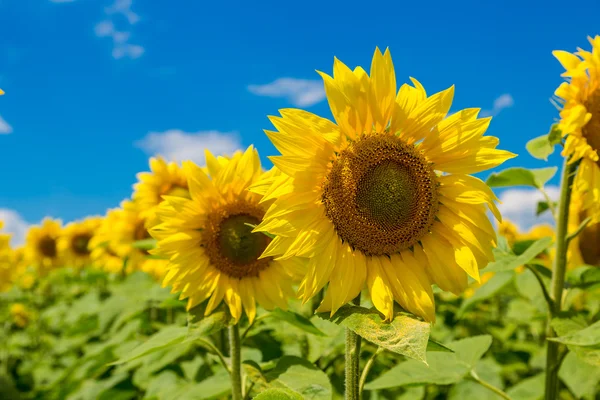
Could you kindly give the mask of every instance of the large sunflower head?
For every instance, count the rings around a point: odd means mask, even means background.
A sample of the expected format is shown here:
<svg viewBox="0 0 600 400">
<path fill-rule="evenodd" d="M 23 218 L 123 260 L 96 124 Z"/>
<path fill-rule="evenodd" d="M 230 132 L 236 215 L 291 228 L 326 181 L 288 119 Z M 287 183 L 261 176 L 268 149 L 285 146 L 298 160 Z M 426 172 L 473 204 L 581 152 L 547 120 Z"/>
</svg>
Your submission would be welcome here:
<svg viewBox="0 0 600 400">
<path fill-rule="evenodd" d="M 101 222 L 95 233 L 90 240 L 88 247 L 91 250 L 90 257 L 94 266 L 109 273 L 121 273 L 123 269 L 123 258 L 116 253 L 115 248 L 115 239 L 114 230 L 120 220 L 123 213 L 123 209 L 113 209 L 108 211 L 106 216 Z"/>
<path fill-rule="evenodd" d="M 562 105 L 560 115 L 561 119 L 558 125 L 566 139 L 563 155 L 571 157 L 570 162 L 582 160 L 576 176 L 575 185 L 576 190 L 582 194 L 582 208 L 590 210 L 590 215 L 596 222 L 600 222 L 600 160 L 599 156 L 600 148 L 600 36 L 588 38 L 592 48 L 591 52 L 580 49 L 573 54 L 565 51 L 553 51 L 554 55 L 564 67 L 566 71 L 561 75 L 569 81 L 563 83 L 556 89 L 555 94 Z"/>
<path fill-rule="evenodd" d="M 568 252 L 569 268 L 575 268 L 585 264 L 587 265 L 600 267 L 600 223 L 591 222 L 575 237 L 570 241 Z M 583 207 L 583 200 L 580 193 L 573 193 L 569 210 L 569 232 L 575 232 L 583 221 L 588 218 L 589 210 Z"/>
<path fill-rule="evenodd" d="M 134 186 L 133 200 L 137 203 L 142 216 L 146 218 L 148 227 L 152 226 L 156 222 L 155 215 L 156 209 L 162 200 L 162 196 L 166 195 L 184 197 L 190 198 L 186 179 L 181 168 L 174 162 L 167 163 L 163 158 L 150 158 L 150 166 L 151 172 L 142 172 L 137 175 L 138 181 Z"/>
<path fill-rule="evenodd" d="M 269 202 L 260 204 L 260 196 L 245 190 L 260 179 L 272 177 L 276 172 L 262 173 L 258 152 L 251 146 L 243 153 L 236 154 L 230 159 L 216 159 L 207 150 L 207 173 L 190 161 L 183 165 L 189 185 L 191 198 L 166 196 L 158 211 L 160 224 L 151 229 L 151 234 L 158 239 L 156 253 L 170 257 L 164 284 L 173 286 L 173 292 L 181 292 L 181 298 L 188 298 L 188 309 L 210 298 L 206 308 L 207 315 L 224 299 L 236 321 L 240 318 L 243 309 L 250 320 L 254 320 L 257 302 L 265 308 L 286 307 L 286 298 L 292 294 L 292 274 L 297 272 L 298 261 L 276 261 L 272 257 L 258 258 L 272 239 L 261 233 L 252 233 L 252 227 L 261 223 Z"/>
<path fill-rule="evenodd" d="M 38 270 L 39 275 L 44 275 L 52 269 L 61 266 L 62 262 L 58 248 L 58 241 L 61 235 L 61 221 L 49 218 L 45 218 L 41 225 L 31 227 L 27 233 L 25 249 L 25 257 L 28 263 Z"/>
<path fill-rule="evenodd" d="M 92 238 L 95 234 L 102 221 L 101 217 L 89 217 L 82 221 L 72 222 L 66 225 L 58 242 L 58 249 L 66 265 L 71 267 L 80 268 L 89 264 L 91 251 L 89 245 Z"/>
<path fill-rule="evenodd" d="M 265 194 L 265 199 L 276 199 L 255 231 L 265 231 L 276 235 L 262 256 L 280 261 L 298 257 L 309 259 L 307 272 L 301 284 L 299 294 L 305 302 L 328 283 L 328 289 L 319 310 L 333 312 L 359 294 L 365 285 L 369 288 L 373 304 L 389 319 L 393 318 L 394 299 L 406 309 L 429 320 L 435 317 L 431 284 L 435 283 L 444 290 L 459 293 L 467 287 L 467 274 L 479 281 L 479 270 L 492 259 L 495 231 L 486 215 L 486 205 L 499 218 L 494 195 L 482 181 L 468 175 L 497 166 L 515 154 L 496 149 L 499 139 L 484 135 L 491 118 L 477 119 L 479 109 L 466 109 L 447 117 L 453 98 L 454 87 L 429 96 L 417 79 L 411 79 L 415 87 L 405 84 L 397 91 L 395 74 L 390 53 L 375 50 L 369 75 L 360 67 L 352 70 L 335 58 L 333 77 L 321 72 L 330 108 L 336 123 L 301 110 L 293 109 L 280 110 L 282 117 L 271 117 L 277 131 L 265 131 L 282 155 L 270 158 L 285 176 L 273 183 L 267 193 L 262 185 L 252 190 Z"/>
</svg>

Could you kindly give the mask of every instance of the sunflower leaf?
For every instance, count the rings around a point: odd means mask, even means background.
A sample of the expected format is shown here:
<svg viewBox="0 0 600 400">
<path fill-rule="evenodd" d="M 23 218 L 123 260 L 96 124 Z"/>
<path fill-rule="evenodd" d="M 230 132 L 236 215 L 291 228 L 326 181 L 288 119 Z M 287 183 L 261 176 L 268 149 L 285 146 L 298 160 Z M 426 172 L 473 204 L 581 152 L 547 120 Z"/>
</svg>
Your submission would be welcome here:
<svg viewBox="0 0 600 400">
<path fill-rule="evenodd" d="M 572 331 L 564 335 L 554 338 L 548 338 L 547 340 L 553 341 L 569 345 L 588 347 L 595 347 L 600 345 L 600 320 L 591 325 L 582 329 Z M 557 324 L 560 322 L 556 322 L 555 323 L 553 319 L 553 324 Z"/>
<path fill-rule="evenodd" d="M 256 400 L 301 400 L 304 398 L 299 394 L 287 389 L 279 389 L 273 388 L 262 392 L 253 398 Z"/>
<path fill-rule="evenodd" d="M 363 338 L 385 349 L 426 363 L 425 353 L 428 345 L 430 330 L 430 324 L 399 313 L 390 324 L 385 322 L 380 313 L 374 309 L 369 309 L 357 306 L 345 305 L 336 312 L 332 317 L 327 313 L 316 314 L 321 318 L 326 319 L 351 330 Z"/>
<path fill-rule="evenodd" d="M 319 336 L 326 336 L 326 334 L 320 330 L 308 319 L 299 314 L 292 311 L 276 308 L 267 315 L 286 322 L 299 328 L 308 333 Z"/>
<path fill-rule="evenodd" d="M 298 394 L 302 398 L 308 398 L 316 400 L 324 400 L 332 398 L 332 387 L 327 375 L 308 360 L 293 356 L 283 356 L 278 361 L 276 366 L 272 369 L 268 371 L 264 375 L 268 382 L 269 388 L 285 388 Z M 292 397 L 293 400 L 298 397 Z"/>
<path fill-rule="evenodd" d="M 491 187 L 522 186 L 529 186 L 540 189 L 555 175 L 558 169 L 557 167 L 551 167 L 536 169 L 529 169 L 518 167 L 513 168 L 509 168 L 496 173 L 491 174 L 485 182 Z"/>
<path fill-rule="evenodd" d="M 510 271 L 502 271 L 495 274 L 492 278 L 477 289 L 472 296 L 463 301 L 456 315 L 457 318 L 461 318 L 467 310 L 477 303 L 492 297 L 513 281 L 515 274 L 511 269 Z"/>
<path fill-rule="evenodd" d="M 549 134 L 545 134 L 530 140 L 527 142 L 526 147 L 527 151 L 535 158 L 547 161 L 549 156 L 554 152 L 554 148 L 555 144 L 551 144 L 549 138 Z"/>
<path fill-rule="evenodd" d="M 188 313 L 188 330 L 190 339 L 205 337 L 211 334 L 219 331 L 233 324 L 233 320 L 224 303 L 220 304 L 216 309 L 207 316 L 204 315 L 207 303 L 205 302 L 191 309 Z"/>
<path fill-rule="evenodd" d="M 574 318 L 570 319 L 566 318 L 554 318 L 551 323 L 553 328 L 559 336 L 563 337 L 570 334 L 580 331 L 586 328 L 586 323 L 584 319 L 580 317 L 581 318 Z M 571 352 L 575 353 L 580 360 L 590 365 L 598 367 L 600 366 L 600 346 L 589 347 L 570 345 L 566 345 Z"/>
<path fill-rule="evenodd" d="M 123 357 L 120 359 L 110 364 L 111 365 L 117 365 L 126 363 L 137 359 L 141 357 L 182 343 L 187 337 L 188 327 L 168 326 L 149 337 L 147 341 L 134 348 Z"/>
<path fill-rule="evenodd" d="M 553 239 L 549 237 L 545 237 L 534 242 L 525 250 L 519 255 L 517 255 L 511 252 L 501 251 L 494 249 L 495 261 L 489 264 L 481 271 L 482 273 L 489 272 L 496 272 L 512 270 L 520 266 L 531 263 L 536 257 L 547 249 L 552 244 Z"/>
</svg>

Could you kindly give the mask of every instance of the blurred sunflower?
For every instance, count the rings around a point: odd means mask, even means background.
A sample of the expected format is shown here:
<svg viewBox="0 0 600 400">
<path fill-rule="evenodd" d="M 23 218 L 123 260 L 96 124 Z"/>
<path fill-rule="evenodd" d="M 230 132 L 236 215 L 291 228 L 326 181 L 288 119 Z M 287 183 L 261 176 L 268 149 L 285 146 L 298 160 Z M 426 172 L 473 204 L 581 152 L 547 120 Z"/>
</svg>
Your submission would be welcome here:
<svg viewBox="0 0 600 400">
<path fill-rule="evenodd" d="M 9 310 L 12 320 L 15 325 L 20 328 L 24 328 L 28 325 L 31 318 L 31 313 L 26 306 L 21 303 L 15 303 L 11 305 Z"/>
<path fill-rule="evenodd" d="M 210 297 L 205 313 L 210 314 L 224 299 L 234 319 L 239 320 L 243 309 L 251 322 L 255 318 L 257 302 L 268 310 L 277 307 L 286 308 L 288 296 L 293 295 L 292 284 L 292 275 L 298 271 L 298 260 L 277 261 L 270 257 L 258 259 L 272 239 L 261 233 L 252 233 L 252 226 L 260 223 L 270 202 L 259 204 L 260 196 L 246 191 L 248 187 L 262 178 L 267 178 L 278 172 L 271 171 L 263 174 L 257 151 L 251 145 L 245 152 L 236 154 L 230 160 L 223 158 L 217 159 L 206 150 L 207 168 L 210 176 L 192 162 L 185 162 L 183 166 L 189 184 L 191 199 L 166 195 L 157 214 L 161 223 L 150 230 L 151 234 L 158 240 L 157 247 L 152 253 L 170 257 L 163 286 L 172 285 L 173 292 L 181 292 L 181 299 L 189 298 L 187 307 L 190 309 Z"/>
<path fill-rule="evenodd" d="M 121 273 L 123 268 L 124 262 L 122 258 L 115 252 L 113 242 L 113 231 L 123 213 L 122 209 L 113 209 L 108 211 L 107 215 L 102 220 L 95 234 L 90 240 L 88 247 L 91 251 L 90 256 L 93 265 L 96 267 L 109 273 Z"/>
<path fill-rule="evenodd" d="M 600 159 L 598 153 L 600 149 L 600 36 L 587 38 L 592 46 L 591 52 L 580 49 L 573 54 L 565 51 L 554 50 L 553 54 L 566 70 L 561 76 L 570 80 L 558 86 L 555 92 L 562 104 L 561 117 L 558 127 L 566 138 L 563 156 L 571 157 L 570 162 L 582 161 L 577 172 L 574 186 L 581 196 L 582 209 L 589 210 L 589 215 L 593 218 L 593 222 L 600 222 Z"/>
<path fill-rule="evenodd" d="M 168 260 L 162 259 L 153 259 L 151 258 L 144 261 L 141 265 L 140 269 L 151 276 L 157 281 L 162 281 L 165 276 L 167 270 Z"/>
<path fill-rule="evenodd" d="M 0 292 L 6 291 L 11 288 L 13 276 L 12 261 L 12 251 L 9 244 L 10 240 L 10 235 L 6 234 L 0 233 Z M 0 221 L 0 230 L 3 226 L 3 221 Z"/>
<path fill-rule="evenodd" d="M 142 217 L 146 218 L 148 228 L 157 222 L 155 218 L 156 208 L 162 200 L 162 195 L 176 196 L 189 198 L 189 193 L 186 179 L 181 168 L 174 162 L 167 163 L 164 159 L 160 158 L 151 158 L 149 163 L 151 172 L 142 172 L 137 174 L 138 182 L 134 186 L 133 200 L 138 204 Z"/>
<path fill-rule="evenodd" d="M 395 72 L 389 50 L 383 54 L 377 49 L 372 60 L 370 76 L 360 67 L 352 70 L 335 58 L 333 77 L 321 72 L 329 105 L 337 124 L 302 110 L 294 109 L 280 110 L 282 117 L 269 118 L 278 131 L 265 131 L 282 155 L 270 158 L 285 175 L 273 182 L 267 193 L 262 186 L 255 190 L 265 194 L 265 200 L 276 199 L 255 231 L 276 234 L 262 256 L 281 261 L 297 256 L 309 259 L 307 272 L 298 291 L 303 301 L 307 301 L 329 282 L 328 289 L 318 310 L 335 312 L 341 306 L 358 296 L 365 285 L 370 289 L 372 303 L 389 320 L 393 318 L 394 299 L 406 309 L 430 321 L 435 318 L 432 282 L 447 291 L 458 294 L 467 287 L 467 274 L 479 281 L 479 270 L 492 260 L 496 234 L 486 214 L 486 204 L 500 220 L 492 190 L 480 180 L 468 175 L 497 166 L 516 155 L 495 149 L 500 140 L 484 135 L 491 118 L 476 119 L 480 109 L 465 109 L 446 118 L 453 99 L 454 87 L 428 97 L 422 85 L 413 78 L 414 87 L 404 84 L 397 93 Z"/>
<path fill-rule="evenodd" d="M 596 266 L 600 267 L 600 223 L 591 222 L 569 243 L 568 256 L 569 262 L 568 267 L 571 269 L 584 265 Z M 576 231 L 579 226 L 588 216 L 589 210 L 583 207 L 583 200 L 580 194 L 573 193 L 569 211 L 569 233 Z"/>
<path fill-rule="evenodd" d="M 79 222 L 72 222 L 66 225 L 58 242 L 58 249 L 66 266 L 80 268 L 90 263 L 90 254 L 89 243 L 102 222 L 102 218 L 98 217 L 89 217 L 84 220 Z"/>
<path fill-rule="evenodd" d="M 27 234 L 25 248 L 25 256 L 26 262 L 35 268 L 40 276 L 46 275 L 49 271 L 62 265 L 62 261 L 57 247 L 57 243 L 62 231 L 60 220 L 54 220 L 46 217 L 39 226 L 34 226 L 30 228 Z"/>
</svg>

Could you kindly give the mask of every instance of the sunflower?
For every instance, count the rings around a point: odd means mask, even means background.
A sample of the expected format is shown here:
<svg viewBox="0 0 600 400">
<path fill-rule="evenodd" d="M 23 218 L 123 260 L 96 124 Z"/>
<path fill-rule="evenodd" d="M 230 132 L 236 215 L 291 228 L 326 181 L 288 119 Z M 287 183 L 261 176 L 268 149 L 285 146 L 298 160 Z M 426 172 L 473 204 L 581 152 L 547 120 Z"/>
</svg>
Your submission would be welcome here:
<svg viewBox="0 0 600 400">
<path fill-rule="evenodd" d="M 99 217 L 90 217 L 80 222 L 73 222 L 66 225 L 58 242 L 58 249 L 65 264 L 76 268 L 80 268 L 90 263 L 90 256 L 89 243 L 103 220 Z"/>
<path fill-rule="evenodd" d="M 155 216 L 156 208 L 162 200 L 162 195 L 177 196 L 189 198 L 189 193 L 186 179 L 181 168 L 174 162 L 168 163 L 162 158 L 151 158 L 149 163 L 151 172 L 142 172 L 137 175 L 138 181 L 134 186 L 133 200 L 138 204 L 142 216 L 146 218 L 148 227 L 156 223 Z"/>
<path fill-rule="evenodd" d="M 15 303 L 10 306 L 9 311 L 13 321 L 14 325 L 20 328 L 24 328 L 28 325 L 31 318 L 31 313 L 26 306 L 21 303 Z"/>
<path fill-rule="evenodd" d="M 9 244 L 10 240 L 10 235 L 6 234 L 0 233 L 0 292 L 7 291 L 11 286 L 13 277 L 12 262 L 12 251 Z M 0 230 L 3 226 L 3 221 L 0 221 Z"/>
<path fill-rule="evenodd" d="M 577 268 L 582 265 L 596 266 L 600 267 L 600 223 L 591 222 L 575 237 L 569 243 L 568 255 L 569 269 Z M 584 208 L 582 196 L 578 193 L 573 193 L 569 211 L 569 224 L 568 231 L 571 233 L 577 230 L 579 226 L 588 216 L 589 210 Z"/>
<path fill-rule="evenodd" d="M 189 160 L 183 166 L 189 184 L 191 199 L 166 195 L 157 215 L 162 223 L 151 229 L 151 234 L 158 240 L 157 249 L 152 252 L 170 257 L 163 286 L 172 285 L 173 292 L 181 292 L 181 299 L 188 298 L 188 310 L 210 297 L 205 312 L 208 316 L 224 299 L 234 319 L 239 320 L 243 309 L 251 322 L 256 314 L 256 302 L 267 309 L 277 307 L 286 308 L 288 296 L 293 295 L 292 284 L 293 276 L 298 273 L 299 260 L 277 261 L 270 257 L 258 258 L 272 239 L 261 233 L 253 234 L 251 226 L 260 224 L 269 202 L 259 203 L 261 196 L 248 192 L 247 188 L 261 179 L 277 175 L 277 170 L 262 174 L 260 160 L 257 152 L 251 145 L 245 152 L 234 155 L 230 160 L 222 159 L 218 160 L 206 150 L 208 174 Z"/>
<path fill-rule="evenodd" d="M 34 226 L 29 229 L 26 239 L 25 254 L 26 261 L 35 268 L 41 276 L 53 269 L 61 266 L 62 261 L 57 247 L 57 243 L 61 234 L 62 229 L 60 220 L 54 220 L 49 218 L 45 218 L 40 226 Z"/>
<path fill-rule="evenodd" d="M 90 256 L 93 265 L 102 270 L 109 273 L 120 273 L 123 269 L 123 259 L 114 251 L 113 235 L 114 228 L 117 224 L 123 212 L 121 209 L 113 209 L 108 211 L 106 217 L 103 218 L 95 234 L 90 240 L 88 247 L 91 251 Z"/>
<path fill-rule="evenodd" d="M 151 258 L 144 261 L 141 266 L 140 269 L 151 276 L 157 281 L 162 281 L 165 276 L 168 263 L 168 261 L 163 259 L 153 259 Z"/>
<path fill-rule="evenodd" d="M 358 296 L 365 285 L 370 289 L 372 303 L 389 320 L 393 318 L 394 300 L 411 312 L 431 321 L 435 318 L 431 284 L 436 283 L 441 289 L 458 294 L 467 287 L 467 274 L 479 281 L 479 272 L 493 257 L 491 250 L 496 238 L 494 229 L 486 214 L 486 204 L 500 220 L 492 190 L 480 180 L 468 175 L 497 166 L 516 155 L 495 148 L 499 141 L 496 137 L 483 137 L 491 118 L 476 119 L 480 109 L 465 109 L 445 118 L 452 103 L 454 87 L 428 97 L 422 85 L 413 78 L 414 87 L 405 84 L 396 93 L 396 78 L 389 50 L 383 54 L 377 49 L 374 55 L 369 76 L 361 67 L 352 70 L 335 58 L 333 77 L 321 72 L 330 108 L 337 124 L 302 110 L 286 109 L 280 111 L 282 117 L 269 118 L 278 131 L 265 131 L 282 155 L 270 158 L 283 173 L 266 192 L 263 184 L 252 190 L 265 195 L 264 200 L 276 199 L 255 231 L 276 234 L 262 256 L 280 261 L 297 257 L 308 258 L 308 267 L 298 293 L 305 303 L 329 282 L 328 288 L 318 311 L 335 311 L 344 304 Z"/>
<path fill-rule="evenodd" d="M 594 222 L 600 222 L 600 159 L 598 153 L 600 149 L 600 35 L 593 38 L 588 38 L 592 46 L 592 53 L 581 49 L 574 54 L 564 51 L 554 51 L 553 54 L 566 70 L 561 76 L 568 78 L 569 82 L 564 82 L 556 89 L 555 93 L 562 105 L 558 127 L 566 138 L 563 156 L 571 157 L 569 162 L 581 161 L 575 180 L 574 188 L 581 194 L 582 209 L 588 210 Z"/>
</svg>

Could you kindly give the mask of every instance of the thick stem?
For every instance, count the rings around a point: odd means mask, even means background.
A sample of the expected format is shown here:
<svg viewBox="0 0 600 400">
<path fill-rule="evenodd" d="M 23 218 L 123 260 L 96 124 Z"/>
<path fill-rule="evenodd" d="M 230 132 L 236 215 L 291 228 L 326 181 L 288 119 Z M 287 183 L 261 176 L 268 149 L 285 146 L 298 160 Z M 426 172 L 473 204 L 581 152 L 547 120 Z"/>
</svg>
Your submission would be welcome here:
<svg viewBox="0 0 600 400">
<path fill-rule="evenodd" d="M 243 400 L 242 391 L 241 361 L 241 341 L 238 323 L 229 327 L 230 350 L 231 360 L 231 373 L 232 395 L 232 400 Z"/>
<path fill-rule="evenodd" d="M 569 206 L 571 198 L 571 191 L 573 181 L 577 167 L 577 163 L 570 163 L 565 159 L 561 181 L 561 189 L 558 210 L 556 236 L 556 252 L 552 271 L 551 290 L 552 304 L 549 308 L 549 312 L 546 331 L 546 338 L 556 337 L 556 335 L 551 325 L 551 320 L 560 313 L 561 309 L 567 260 Z M 551 341 L 547 341 L 545 396 L 545 400 L 554 400 L 558 398 L 558 380 L 557 376 L 558 370 L 556 366 L 558 362 L 558 357 L 559 343 Z"/>
<path fill-rule="evenodd" d="M 361 337 L 346 327 L 345 332 L 346 341 L 345 348 L 345 400 L 359 400 L 359 383 L 360 373 L 359 371 L 360 357 Z M 353 300 L 353 304 L 360 305 L 360 294 Z"/>
</svg>

